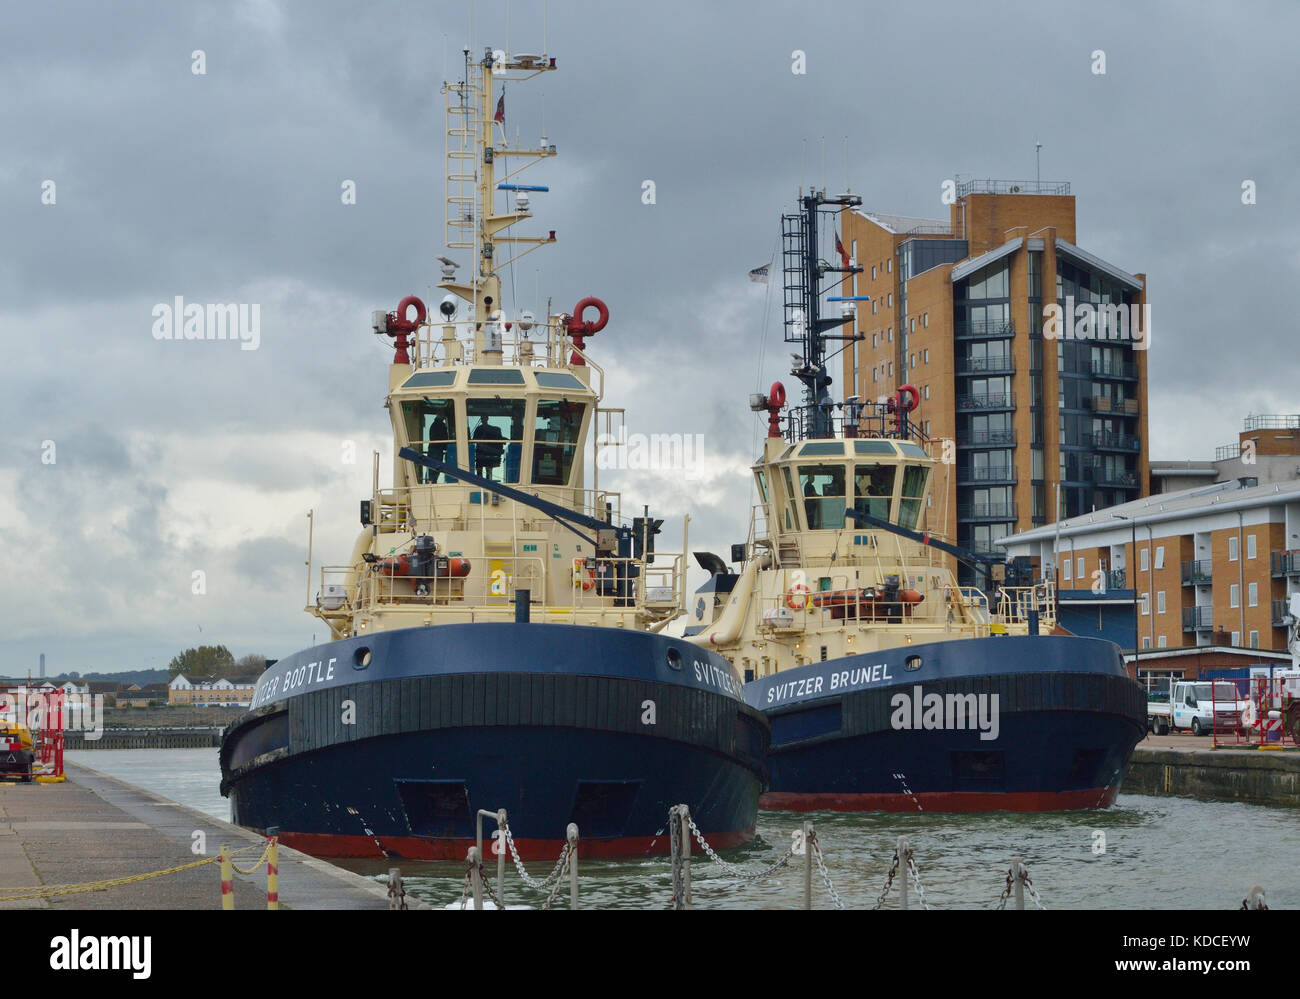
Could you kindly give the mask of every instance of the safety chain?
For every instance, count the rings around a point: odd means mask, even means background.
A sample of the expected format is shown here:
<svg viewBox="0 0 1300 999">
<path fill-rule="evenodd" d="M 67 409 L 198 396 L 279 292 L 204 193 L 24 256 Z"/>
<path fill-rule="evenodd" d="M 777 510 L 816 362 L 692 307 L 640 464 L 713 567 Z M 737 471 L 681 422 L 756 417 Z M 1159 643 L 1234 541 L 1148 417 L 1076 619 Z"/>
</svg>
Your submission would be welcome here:
<svg viewBox="0 0 1300 999">
<path fill-rule="evenodd" d="M 540 881 L 533 878 L 529 875 L 524 866 L 515 845 L 508 823 L 502 826 L 504 838 L 517 871 L 526 885 L 534 890 L 543 891 L 553 882 L 558 883 L 570 847 L 566 841 L 554 868 L 548 876 Z"/>
<path fill-rule="evenodd" d="M 788 864 L 794 855 L 793 847 L 769 867 L 755 874 L 748 873 L 743 867 L 724 861 L 707 842 L 693 820 L 688 816 L 687 821 L 694 838 L 709 858 L 721 868 L 723 872 L 744 883 L 752 884 L 770 875 Z"/>
<path fill-rule="evenodd" d="M 543 910 L 550 910 L 563 884 L 563 874 L 567 873 L 571 859 L 571 851 L 570 844 L 566 841 L 557 864 L 557 876 L 546 901 L 543 906 Z"/>
<path fill-rule="evenodd" d="M 925 897 L 925 893 L 920 881 L 918 872 L 914 862 L 912 849 L 908 847 L 906 862 L 913 884 L 924 911 L 929 909 L 928 903 Z"/>
<path fill-rule="evenodd" d="M 1014 886 L 1013 873 L 1011 868 L 1008 868 L 1004 887 L 1000 897 L 996 906 L 996 910 L 1005 910 L 1006 905 Z"/>
<path fill-rule="evenodd" d="M 893 882 L 899 867 L 900 859 L 897 850 L 895 850 L 885 884 L 881 891 L 872 910 L 879 910 L 883 905 L 884 900 L 890 892 Z"/>
<path fill-rule="evenodd" d="M 466 871 L 460 903 L 460 909 L 464 912 L 471 890 L 471 881 L 473 865 L 469 864 Z"/>
<path fill-rule="evenodd" d="M 268 860 L 270 853 L 270 844 L 268 840 L 267 845 L 259 859 L 247 870 L 240 867 L 231 858 L 231 865 L 234 871 L 247 876 L 255 874 L 264 862 Z"/>
<path fill-rule="evenodd" d="M 837 909 L 844 909 L 841 898 L 832 883 L 825 865 L 823 855 L 814 830 L 808 838 L 807 848 L 813 850 L 813 858 L 816 862 L 821 877 L 829 895 Z"/>
<path fill-rule="evenodd" d="M 1027 893 L 1038 909 L 1044 909 L 1039 897 L 1038 893 L 1034 887 L 1026 867 L 1025 869 L 1024 879 Z"/>
</svg>

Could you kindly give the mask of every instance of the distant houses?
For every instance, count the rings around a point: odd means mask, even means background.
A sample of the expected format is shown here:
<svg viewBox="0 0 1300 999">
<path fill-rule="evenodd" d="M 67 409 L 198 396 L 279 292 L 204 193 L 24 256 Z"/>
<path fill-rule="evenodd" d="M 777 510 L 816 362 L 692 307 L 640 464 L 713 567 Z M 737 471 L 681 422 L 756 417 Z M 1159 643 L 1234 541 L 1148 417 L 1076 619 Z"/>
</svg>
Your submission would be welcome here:
<svg viewBox="0 0 1300 999">
<path fill-rule="evenodd" d="M 181 673 L 169 682 L 167 703 L 172 705 L 227 706 L 250 707 L 257 681 L 247 678 L 232 679 L 223 677 L 216 677 L 200 682 L 191 681 Z"/>
</svg>

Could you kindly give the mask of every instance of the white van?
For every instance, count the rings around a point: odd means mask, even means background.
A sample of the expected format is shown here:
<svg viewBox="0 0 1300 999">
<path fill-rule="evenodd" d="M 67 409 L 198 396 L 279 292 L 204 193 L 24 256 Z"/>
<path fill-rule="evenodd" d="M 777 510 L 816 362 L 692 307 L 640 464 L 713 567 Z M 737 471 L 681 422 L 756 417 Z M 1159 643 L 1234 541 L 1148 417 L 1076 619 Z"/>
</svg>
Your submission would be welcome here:
<svg viewBox="0 0 1300 999">
<path fill-rule="evenodd" d="M 1247 703 L 1242 697 L 1235 683 L 1225 680 L 1212 681 L 1187 681 L 1175 683 L 1171 699 L 1173 730 L 1188 729 L 1195 735 L 1207 734 L 1213 728 L 1222 731 L 1243 731 L 1243 716 Z"/>
</svg>

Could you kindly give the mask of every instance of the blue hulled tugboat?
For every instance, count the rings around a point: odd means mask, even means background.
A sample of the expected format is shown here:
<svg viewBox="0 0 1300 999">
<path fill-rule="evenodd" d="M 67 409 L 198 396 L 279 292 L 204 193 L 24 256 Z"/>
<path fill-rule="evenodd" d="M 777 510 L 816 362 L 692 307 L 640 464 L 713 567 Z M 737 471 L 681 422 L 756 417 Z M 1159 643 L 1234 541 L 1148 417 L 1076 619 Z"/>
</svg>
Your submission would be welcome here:
<svg viewBox="0 0 1300 999">
<path fill-rule="evenodd" d="M 802 346 L 794 372 L 806 388 L 805 404 L 787 409 L 782 383 L 751 399 L 751 409 L 768 414 L 768 437 L 753 470 L 759 498 L 746 544 L 733 553 L 739 573 L 711 553 L 696 553 L 711 577 L 698 594 L 686 635 L 703 650 L 721 652 L 744 673 L 746 699 L 771 720 L 770 783 L 763 807 L 798 810 L 1042 810 L 1105 807 L 1112 803 L 1134 745 L 1145 735 L 1145 693 L 1127 674 L 1118 647 L 1108 642 L 1049 633 L 1055 629 L 1053 585 L 1032 580 L 1031 568 L 963 550 L 929 531 L 932 483 L 948 467 L 938 460 L 943 448 L 908 418 L 920 395 L 910 384 L 875 402 L 829 398 L 825 340 L 853 338 L 838 332 L 855 313 L 854 300 L 845 298 L 843 314 L 821 318 L 822 281 L 861 270 L 847 260 L 835 268 L 818 255 L 819 215 L 861 202 L 815 192 L 801 199 L 800 213 L 785 216 L 786 341 Z M 950 559 L 969 561 L 990 581 L 989 592 L 957 585 Z"/>
<path fill-rule="evenodd" d="M 372 495 L 361 502 L 361 532 L 346 563 L 321 566 L 320 591 L 310 611 L 328 623 L 332 640 L 280 660 L 260 678 L 250 712 L 227 730 L 221 746 L 222 792 L 231 799 L 234 822 L 261 831 L 277 826 L 284 843 L 326 857 L 464 858 L 478 809 L 505 809 L 522 857 L 555 857 L 570 821 L 579 825 L 585 855 L 622 856 L 669 849 L 661 831 L 671 804 L 687 803 L 700 830 L 717 846 L 734 845 L 752 838 L 769 731 L 764 715 L 743 700 L 740 677 L 725 657 L 659 631 L 683 609 L 684 555 L 654 552 L 660 522 L 649 515 L 623 520 L 617 494 L 584 485 L 584 467 L 603 392 L 604 373 L 589 355 L 588 338 L 604 329 L 610 312 L 600 299 L 583 298 L 571 312 L 535 317 L 502 301 L 501 270 L 556 235 L 513 235 L 542 186 L 518 184 L 514 157 L 526 165 L 555 155 L 555 145 L 515 149 L 505 140 L 503 82 L 519 83 L 555 69 L 553 57 L 488 51 L 476 64 L 466 51 L 465 80 L 447 86 L 447 249 L 473 255 L 473 275 L 461 278 L 456 261 L 444 256 L 438 318 L 412 295 L 392 313 L 375 313 L 373 331 L 395 340 L 386 401 L 396 444 L 393 487 L 380 489 L 377 454 Z"/>
</svg>

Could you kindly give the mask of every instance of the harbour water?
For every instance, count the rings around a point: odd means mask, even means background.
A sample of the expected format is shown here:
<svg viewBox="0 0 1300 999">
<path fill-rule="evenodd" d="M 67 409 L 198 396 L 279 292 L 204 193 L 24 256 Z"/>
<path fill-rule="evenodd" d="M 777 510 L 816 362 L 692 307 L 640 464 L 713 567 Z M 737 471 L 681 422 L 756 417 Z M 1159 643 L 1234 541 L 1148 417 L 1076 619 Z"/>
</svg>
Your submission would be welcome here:
<svg viewBox="0 0 1300 999">
<path fill-rule="evenodd" d="M 871 908 L 883 885 L 898 835 L 910 836 L 927 901 L 936 908 L 991 908 L 997 903 L 1011 854 L 1021 855 L 1047 909 L 1236 909 L 1252 883 L 1264 885 L 1272 909 L 1300 906 L 1300 814 L 1295 809 L 1121 793 L 1111 810 L 1064 813 L 904 814 L 812 814 L 831 878 L 847 908 Z M 217 818 L 229 819 L 228 803 L 219 795 L 217 756 L 215 749 L 109 750 L 68 753 L 69 760 L 125 780 Z M 581 861 L 582 905 L 610 909 L 667 908 L 671 893 L 667 857 L 633 862 Z M 796 908 L 802 898 L 802 872 L 793 864 L 760 884 L 742 887 L 697 855 L 692 872 L 696 908 Z M 787 849 L 802 816 L 783 812 L 760 812 L 756 844 L 723 854 L 725 859 L 756 873 Z M 463 863 L 400 863 L 409 892 L 436 907 L 459 901 L 464 878 Z M 544 898 L 525 888 L 508 864 L 507 901 L 539 905 Z M 389 862 L 344 862 L 352 870 L 382 878 Z M 823 909 L 831 905 L 814 871 L 814 906 Z M 550 868 L 534 862 L 529 873 L 541 878 Z M 897 906 L 897 879 L 887 907 Z"/>
</svg>

